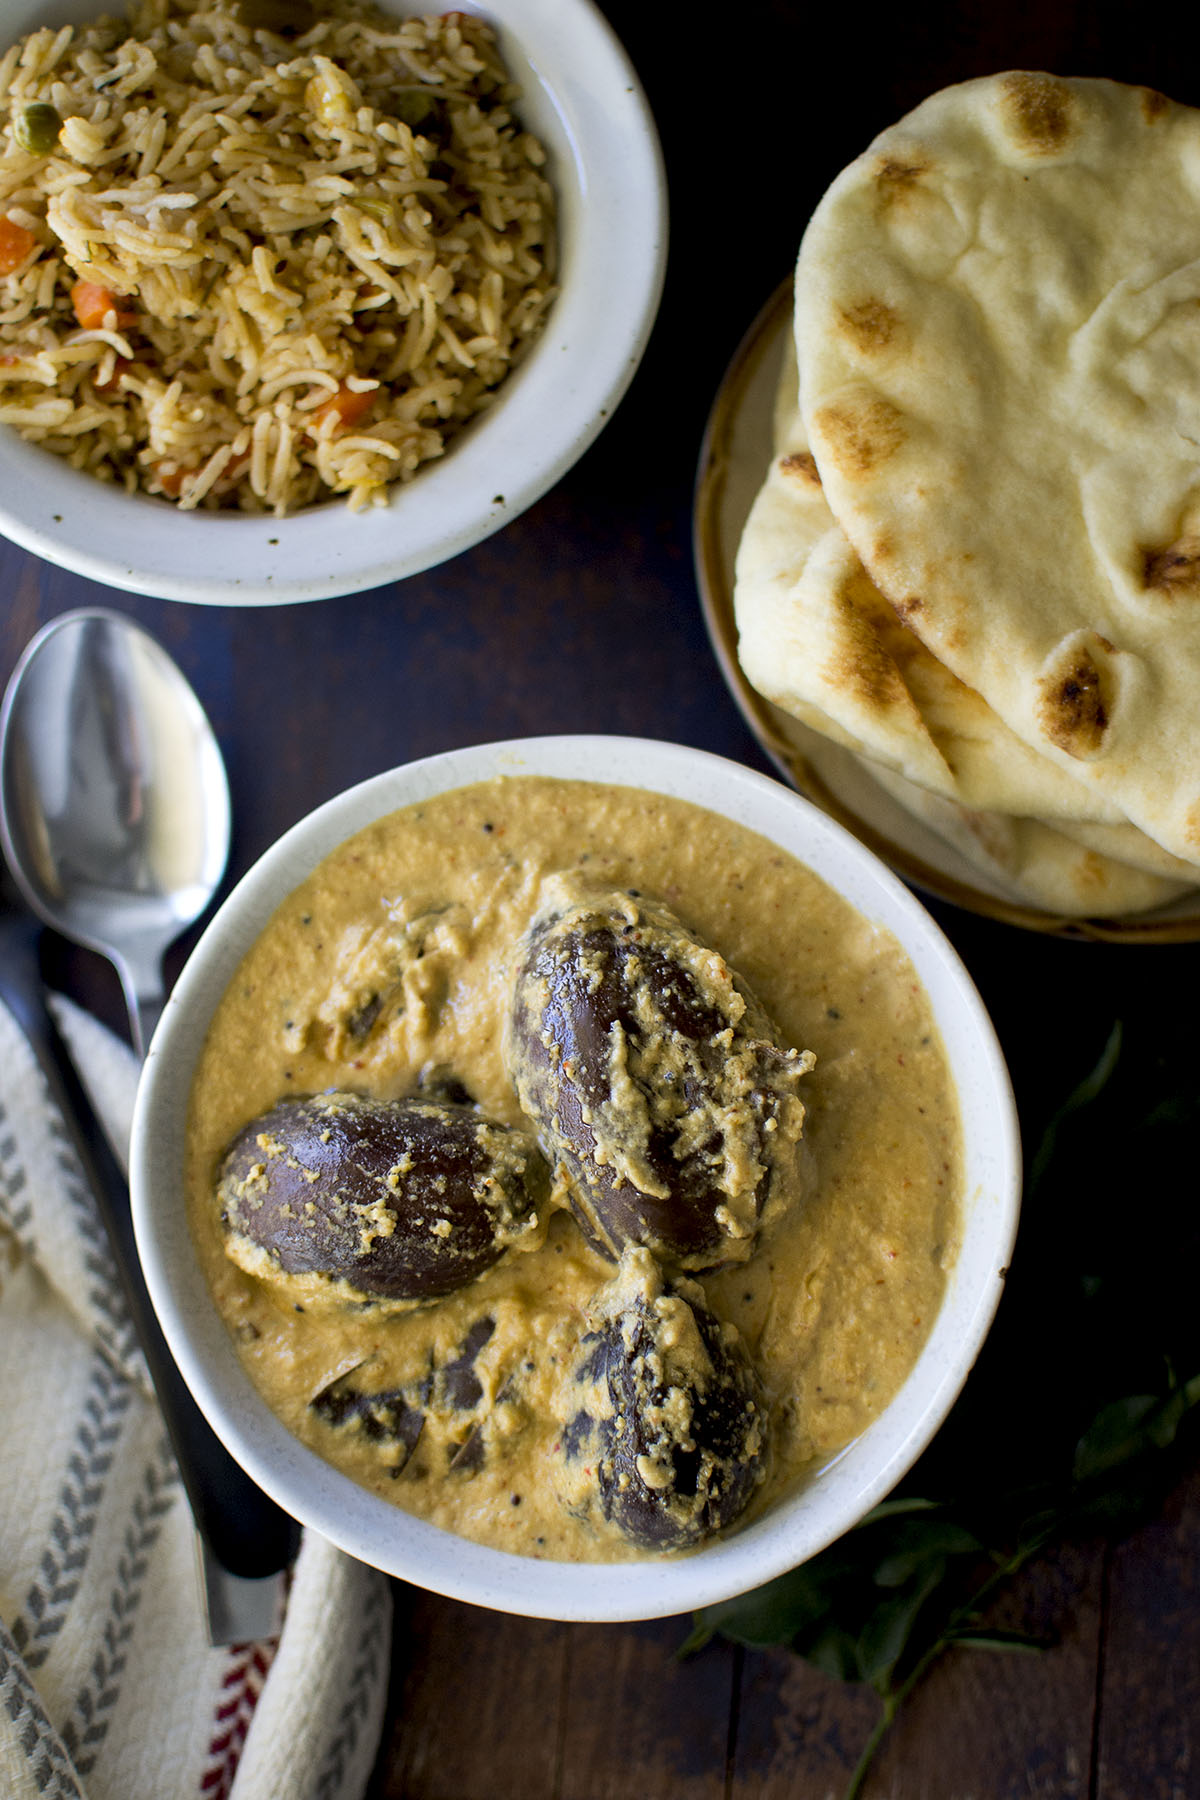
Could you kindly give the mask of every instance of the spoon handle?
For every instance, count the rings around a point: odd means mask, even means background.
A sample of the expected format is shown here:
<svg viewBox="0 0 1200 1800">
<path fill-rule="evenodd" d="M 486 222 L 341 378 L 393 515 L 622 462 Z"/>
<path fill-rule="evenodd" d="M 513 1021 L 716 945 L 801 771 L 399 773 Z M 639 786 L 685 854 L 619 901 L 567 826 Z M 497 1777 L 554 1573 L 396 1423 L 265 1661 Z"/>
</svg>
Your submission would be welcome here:
<svg viewBox="0 0 1200 1800">
<path fill-rule="evenodd" d="M 254 1579 L 275 1575 L 293 1561 L 299 1542 L 299 1525 L 271 1501 L 234 1460 L 208 1424 L 184 1382 L 162 1334 L 143 1278 L 135 1242 L 126 1181 L 49 1011 L 37 969 L 35 941 L 33 958 L 6 958 L 4 997 L 34 1050 L 99 1207 L 198 1529 L 218 1565 L 236 1577 Z M 19 965 L 28 962 L 25 979 L 18 977 Z"/>
<path fill-rule="evenodd" d="M 166 998 L 162 970 L 162 949 L 157 947 L 147 952 L 144 947 L 136 957 L 110 948 L 105 951 L 117 972 L 121 985 L 129 1022 L 131 1042 L 139 1059 L 144 1061 L 155 1029 L 164 1008 Z"/>
</svg>

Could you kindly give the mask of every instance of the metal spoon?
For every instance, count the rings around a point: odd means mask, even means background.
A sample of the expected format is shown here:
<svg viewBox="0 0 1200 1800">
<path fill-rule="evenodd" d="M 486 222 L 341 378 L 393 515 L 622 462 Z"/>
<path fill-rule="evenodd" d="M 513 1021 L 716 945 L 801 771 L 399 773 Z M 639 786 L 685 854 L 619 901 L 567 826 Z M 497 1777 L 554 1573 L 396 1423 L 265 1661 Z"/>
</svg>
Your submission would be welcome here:
<svg viewBox="0 0 1200 1800">
<path fill-rule="evenodd" d="M 10 868 L 29 905 L 51 928 L 110 959 L 121 978 L 135 1049 L 143 1056 L 165 1000 L 161 961 L 167 948 L 208 906 L 226 866 L 230 829 L 229 790 L 218 745 L 197 698 L 165 650 L 125 616 L 101 609 L 84 609 L 55 619 L 33 638 L 13 673 L 0 718 L 3 763 L 0 831 Z"/>
<path fill-rule="evenodd" d="M 14 672 L 0 708 L 0 837 L 11 874 L 33 913 L 64 936 L 109 958 L 121 976 L 135 1049 L 144 1053 L 164 1003 L 162 959 L 166 949 L 208 905 L 225 869 L 230 829 L 229 791 L 220 751 L 200 703 L 168 654 L 131 620 L 105 609 L 83 609 L 56 618 L 31 641 Z M 211 1639 L 220 1643 L 261 1636 L 276 1628 L 280 1583 L 274 1578 L 294 1554 L 299 1529 L 248 1478 L 207 1425 L 173 1362 L 149 1300 L 134 1245 L 127 1184 L 96 1124 L 46 1006 L 36 967 L 36 943 L 7 909 L 0 914 L 7 949 L 4 992 L 42 1063 L 100 1207 L 200 1533 L 203 1590 Z"/>
</svg>

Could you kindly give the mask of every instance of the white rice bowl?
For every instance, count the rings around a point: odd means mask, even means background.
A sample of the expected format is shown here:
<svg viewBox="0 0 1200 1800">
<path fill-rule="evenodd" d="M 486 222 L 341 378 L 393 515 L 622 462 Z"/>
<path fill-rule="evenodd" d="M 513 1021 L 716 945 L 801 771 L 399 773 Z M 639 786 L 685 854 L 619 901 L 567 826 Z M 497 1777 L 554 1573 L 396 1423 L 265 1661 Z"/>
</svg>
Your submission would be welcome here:
<svg viewBox="0 0 1200 1800">
<path fill-rule="evenodd" d="M 356 591 L 417 572 L 479 541 L 546 492 L 597 434 L 637 366 L 658 303 L 665 250 L 665 201 L 657 140 L 634 74 L 590 0 L 511 0 L 502 19 L 464 8 L 464 26 L 402 27 L 438 92 L 478 64 L 479 20 L 495 25 L 503 67 L 520 92 L 512 108 L 528 139 L 505 133 L 503 109 L 471 108 L 469 135 L 455 122 L 455 151 L 469 136 L 472 173 L 492 182 L 519 281 L 479 275 L 499 239 L 483 228 L 466 252 L 452 222 L 430 247 L 419 241 L 429 191 L 404 195 L 403 143 L 381 175 L 435 280 L 421 285 L 407 266 L 387 265 L 380 280 L 417 297 L 412 397 L 337 367 L 314 330 L 309 380 L 303 335 L 284 348 L 272 328 L 271 259 L 243 249 L 247 312 L 219 286 L 226 349 L 249 324 L 248 356 L 236 364 L 241 419 L 224 390 L 185 392 L 130 365 L 124 313 L 70 332 L 67 357 L 51 333 L 29 383 L 10 364 L 1 383 L 0 478 L 0 529 L 26 549 L 111 585 L 183 599 L 241 605 L 293 601 Z M 98 229 L 94 179 L 79 206 L 69 177 L 88 166 L 87 121 L 70 115 L 71 87 L 63 85 L 68 113 L 54 157 L 53 222 L 78 272 L 81 249 L 113 295 L 133 270 L 156 321 L 196 299 L 186 268 L 188 207 L 170 208 L 172 158 L 186 190 L 189 170 L 175 149 L 189 128 L 149 137 L 144 161 L 154 214 L 130 214 L 125 200 L 137 180 L 124 165 L 119 234 Z M 343 160 L 331 169 L 333 188 L 366 167 L 371 133 L 354 134 L 358 98 L 369 102 L 373 70 L 365 54 L 347 101 L 336 64 L 300 35 L 275 58 L 301 66 L 318 101 L 337 115 Z M 153 450 L 106 456 L 105 395 L 96 392 L 113 365 L 162 427 Z M 104 0 L 21 0 L 6 9 L 6 46 L 36 29 L 95 22 Z M 375 221 L 350 195 L 329 231 L 339 253 Z M 322 300 L 316 263 L 289 266 L 276 257 L 277 283 Z M 55 74 L 16 70 L 23 101 L 51 98 Z M 446 359 L 425 354 L 435 329 L 466 348 L 443 381 Z M 330 403 L 355 402 L 361 390 L 366 421 L 329 419 Z M 544 178 L 553 192 L 553 233 L 543 232 L 538 195 Z M 17 434 L 16 426 L 69 452 L 79 467 Z M 12 323 L 7 334 L 37 342 L 41 303 L 32 324 Z M 254 413 L 244 397 L 253 373 L 268 404 Z M 380 9 L 404 21 L 422 9 L 386 0 Z M 155 233 L 162 239 L 166 269 L 152 270 Z M 36 265 L 8 285 L 24 284 L 26 313 Z M 36 225 L 18 195 L 10 216 Z M 218 501 L 261 511 L 207 511 Z M 162 81 L 148 95 L 156 106 L 167 96 Z M 53 62 L 53 40 L 43 36 L 40 50 Z M 133 408 L 113 405 L 117 426 Z"/>
</svg>

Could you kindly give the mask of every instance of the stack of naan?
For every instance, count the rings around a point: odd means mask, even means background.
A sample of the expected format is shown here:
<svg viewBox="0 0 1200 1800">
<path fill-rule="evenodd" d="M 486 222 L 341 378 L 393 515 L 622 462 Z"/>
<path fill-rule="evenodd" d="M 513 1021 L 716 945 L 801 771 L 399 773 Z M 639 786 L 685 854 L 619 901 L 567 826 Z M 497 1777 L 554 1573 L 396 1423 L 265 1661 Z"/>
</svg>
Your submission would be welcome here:
<svg viewBox="0 0 1200 1800">
<path fill-rule="evenodd" d="M 778 398 L 775 455 L 740 542 L 735 593 L 740 659 L 750 681 L 770 702 L 858 757 L 892 797 L 1019 900 L 1066 915 L 1112 915 L 1161 906 L 1200 882 L 1200 112 L 1118 83 L 1012 72 L 937 93 L 877 141 L 832 184 L 806 230 L 796 270 L 794 343 Z"/>
</svg>

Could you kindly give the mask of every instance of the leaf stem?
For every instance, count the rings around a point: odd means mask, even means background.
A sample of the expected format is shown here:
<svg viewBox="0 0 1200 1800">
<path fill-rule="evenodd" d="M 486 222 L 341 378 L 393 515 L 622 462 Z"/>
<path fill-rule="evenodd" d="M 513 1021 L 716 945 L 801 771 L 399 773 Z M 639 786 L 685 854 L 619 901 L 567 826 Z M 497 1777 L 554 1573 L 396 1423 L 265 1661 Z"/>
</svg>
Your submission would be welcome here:
<svg viewBox="0 0 1200 1800">
<path fill-rule="evenodd" d="M 859 1800 L 867 1776 L 880 1746 L 892 1723 L 904 1695 L 901 1689 L 895 1697 L 888 1695 L 883 1696 L 883 1710 L 865 1743 L 845 1793 L 844 1800 Z"/>
<path fill-rule="evenodd" d="M 961 1626 L 974 1622 L 992 1593 L 1018 1572 L 1023 1565 L 1042 1550 L 1052 1533 L 1047 1529 L 1022 1546 L 997 1566 L 950 1615 L 935 1641 L 924 1651 L 898 1686 L 880 1690 L 882 1714 L 867 1739 L 844 1796 L 844 1800 L 859 1800 L 868 1774 L 880 1747 L 902 1706 L 938 1659 L 959 1640 L 954 1636 Z"/>
</svg>

